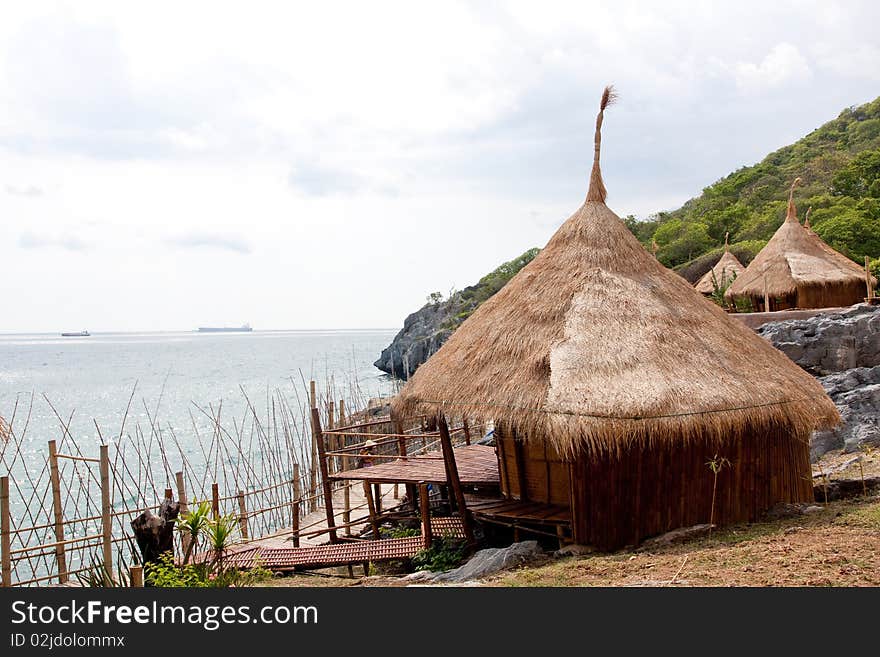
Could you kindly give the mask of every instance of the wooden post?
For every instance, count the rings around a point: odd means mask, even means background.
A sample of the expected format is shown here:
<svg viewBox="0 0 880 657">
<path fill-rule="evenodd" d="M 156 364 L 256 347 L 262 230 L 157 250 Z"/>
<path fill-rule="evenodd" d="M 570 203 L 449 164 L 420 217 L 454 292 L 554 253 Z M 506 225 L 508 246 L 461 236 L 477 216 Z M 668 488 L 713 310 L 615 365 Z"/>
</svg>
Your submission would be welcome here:
<svg viewBox="0 0 880 657">
<path fill-rule="evenodd" d="M 57 445 L 55 439 L 48 442 L 49 453 L 50 479 L 52 491 L 54 522 L 54 530 L 56 545 L 54 549 L 56 558 L 56 564 L 58 572 L 58 580 L 60 584 L 66 583 L 69 579 L 66 560 L 63 515 L 60 486 L 60 479 L 57 452 Z"/>
<path fill-rule="evenodd" d="M 363 490 L 368 507 L 370 523 L 372 528 L 374 539 L 379 539 L 379 528 L 375 505 L 371 487 L 367 480 L 363 480 Z"/>
<path fill-rule="evenodd" d="M 350 496 L 351 486 L 351 481 L 344 481 L 343 498 L 344 504 L 342 517 L 345 528 L 345 536 L 351 536 L 352 532 L 350 524 L 351 522 L 351 500 Z"/>
<path fill-rule="evenodd" d="M 328 399 L 327 404 L 327 427 L 329 431 L 335 428 L 335 402 Z M 331 474 L 337 472 L 338 457 L 334 457 L 328 459 L 328 470 Z M 336 451 L 335 448 L 336 436 L 331 433 L 330 440 L 329 451 Z M 325 450 L 327 446 L 325 443 Z"/>
<path fill-rule="evenodd" d="M 870 258 L 866 254 L 865 259 L 865 274 L 866 278 L 867 298 L 870 302 L 874 295 L 870 266 Z"/>
<path fill-rule="evenodd" d="M 179 508 L 179 513 L 181 517 L 185 516 L 188 512 L 188 501 L 183 471 L 178 471 L 175 474 Z M 186 532 L 181 532 L 181 542 L 184 554 L 189 550 L 189 546 L 192 540 L 192 535 Z"/>
<path fill-rule="evenodd" d="M 316 384 L 314 380 L 310 380 L 310 408 L 316 408 L 317 406 L 316 388 Z"/>
<path fill-rule="evenodd" d="M 447 471 L 450 480 L 449 483 L 453 492 L 461 519 L 465 536 L 469 544 L 474 544 L 474 536 L 470 521 L 454 455 L 448 427 L 445 417 L 441 414 L 438 420 L 440 440 Z"/>
<path fill-rule="evenodd" d="M 214 521 L 218 520 L 220 516 L 219 505 L 219 489 L 218 485 L 215 481 L 211 486 L 212 492 L 212 514 Z"/>
<path fill-rule="evenodd" d="M 140 588 L 144 587 L 143 567 L 139 565 L 134 565 L 129 568 L 130 576 L 130 581 L 131 587 L 136 588 Z"/>
<path fill-rule="evenodd" d="M 186 491 L 183 471 L 178 471 L 175 475 L 177 490 L 179 507 L 181 515 L 188 513 L 188 500 Z"/>
<path fill-rule="evenodd" d="M 291 524 L 292 540 L 294 547 L 299 547 L 299 527 L 300 511 L 301 489 L 300 473 L 298 464 L 293 464 L 292 469 L 292 482 L 291 519 Z"/>
<path fill-rule="evenodd" d="M 463 430 L 465 438 L 465 444 L 470 446 L 471 442 L 471 436 L 468 422 L 465 417 L 463 420 Z"/>
<path fill-rule="evenodd" d="M 374 483 L 373 486 L 373 493 L 375 509 L 377 514 L 382 514 L 382 489 L 380 483 Z"/>
<path fill-rule="evenodd" d="M 335 527 L 335 522 L 333 510 L 332 487 L 328 472 L 328 466 L 325 451 L 326 453 L 321 427 L 319 412 L 317 408 L 311 409 L 312 421 L 312 430 L 315 437 L 318 450 L 318 457 L 321 476 L 327 522 L 329 531 L 328 535 L 331 542 L 337 542 L 338 539 Z"/>
<path fill-rule="evenodd" d="M 164 497 L 166 500 L 173 501 L 173 489 L 169 488 L 166 488 L 164 492 Z"/>
<path fill-rule="evenodd" d="M 99 464 L 101 485 L 102 533 L 102 542 L 103 564 L 108 573 L 113 573 L 112 558 L 112 541 L 111 508 L 110 473 L 109 458 L 109 446 L 105 444 L 100 446 Z"/>
<path fill-rule="evenodd" d="M 11 587 L 12 583 L 11 552 L 11 524 L 10 503 L 9 480 L 9 476 L 0 477 L 0 575 L 2 575 L 2 587 Z"/>
<path fill-rule="evenodd" d="M 239 510 L 239 525 L 242 538 L 246 540 L 249 539 L 248 523 L 245 496 L 243 491 L 238 491 L 237 497 Z"/>
<path fill-rule="evenodd" d="M 764 312 L 770 312 L 770 303 L 768 293 L 768 288 L 766 272 L 763 277 L 763 285 L 764 307 Z"/>
<path fill-rule="evenodd" d="M 426 482 L 419 482 L 419 501 L 422 524 L 422 531 L 423 545 L 424 549 L 430 549 L 432 541 L 432 533 L 430 511 L 430 502 L 428 488 Z"/>
</svg>

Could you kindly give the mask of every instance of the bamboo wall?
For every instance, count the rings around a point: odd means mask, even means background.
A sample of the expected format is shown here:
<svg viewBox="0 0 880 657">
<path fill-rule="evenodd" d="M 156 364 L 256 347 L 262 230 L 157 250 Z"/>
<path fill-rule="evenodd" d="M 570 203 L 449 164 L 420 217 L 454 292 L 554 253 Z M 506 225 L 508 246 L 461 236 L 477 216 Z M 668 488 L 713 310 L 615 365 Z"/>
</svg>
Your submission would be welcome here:
<svg viewBox="0 0 880 657">
<path fill-rule="evenodd" d="M 506 497 L 512 499 L 568 506 L 570 502 L 569 467 L 552 447 L 547 446 L 543 441 L 530 441 L 527 445 L 521 440 L 514 440 L 515 432 L 496 423 L 495 434 L 498 447 L 499 464 L 502 491 Z"/>
<path fill-rule="evenodd" d="M 780 296 L 770 296 L 770 311 L 776 311 L 794 308 L 821 308 L 844 307 L 863 302 L 867 294 L 866 282 L 853 281 L 848 283 L 825 285 L 816 285 L 800 287 L 794 293 Z M 764 311 L 764 300 L 762 295 L 746 296 L 751 302 L 753 309 L 757 312 Z"/>
<path fill-rule="evenodd" d="M 521 482 L 524 477 L 527 500 L 571 506 L 573 540 L 607 550 L 638 544 L 643 539 L 677 528 L 709 522 L 712 502 L 713 474 L 707 463 L 717 455 L 730 461 L 719 471 L 714 516 L 715 525 L 755 521 L 768 509 L 779 503 L 807 502 L 813 499 L 808 436 L 795 437 L 781 430 L 777 434 L 755 433 L 731 439 L 721 447 L 697 439 L 687 445 L 671 444 L 630 451 L 619 457 L 581 455 L 575 462 L 565 463 L 553 454 L 546 461 L 540 448 L 526 446 L 509 431 L 502 431 L 497 443 L 504 495 L 513 499 L 523 499 Z"/>
</svg>

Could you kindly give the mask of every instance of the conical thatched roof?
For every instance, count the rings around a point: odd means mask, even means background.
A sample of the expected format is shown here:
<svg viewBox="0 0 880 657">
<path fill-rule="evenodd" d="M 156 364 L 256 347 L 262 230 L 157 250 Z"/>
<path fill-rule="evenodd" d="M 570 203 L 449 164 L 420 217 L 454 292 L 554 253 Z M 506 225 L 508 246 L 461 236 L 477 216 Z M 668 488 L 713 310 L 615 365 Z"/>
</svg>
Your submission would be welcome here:
<svg viewBox="0 0 880 657">
<path fill-rule="evenodd" d="M 712 294 L 716 284 L 722 287 L 728 282 L 739 276 L 745 269 L 738 259 L 728 250 L 727 238 L 725 238 L 725 251 L 714 267 L 704 274 L 694 286 L 696 290 L 702 294 Z"/>
<path fill-rule="evenodd" d="M 599 168 L 599 130 L 611 92 L 606 88 L 597 121 L 594 163 L 587 200 L 559 229 L 536 258 L 472 314 L 408 382 L 392 405 L 396 413 L 435 412 L 506 421 L 529 440 L 547 439 L 564 455 L 586 447 L 617 452 L 632 441 L 687 440 L 703 436 L 723 441 L 743 432 L 789 426 L 803 437 L 810 429 L 838 421 L 837 411 L 818 383 L 770 344 L 739 323 L 652 257 L 605 204 L 605 191 Z"/>
<path fill-rule="evenodd" d="M 782 297 L 798 292 L 817 296 L 822 293 L 831 298 L 846 288 L 864 286 L 864 272 L 861 267 L 823 242 L 813 231 L 799 223 L 793 199 L 793 192 L 800 179 L 796 179 L 791 186 L 786 219 L 770 240 L 728 290 L 726 294 L 727 298 L 746 297 L 764 297 L 765 276 L 768 297 Z"/>
</svg>

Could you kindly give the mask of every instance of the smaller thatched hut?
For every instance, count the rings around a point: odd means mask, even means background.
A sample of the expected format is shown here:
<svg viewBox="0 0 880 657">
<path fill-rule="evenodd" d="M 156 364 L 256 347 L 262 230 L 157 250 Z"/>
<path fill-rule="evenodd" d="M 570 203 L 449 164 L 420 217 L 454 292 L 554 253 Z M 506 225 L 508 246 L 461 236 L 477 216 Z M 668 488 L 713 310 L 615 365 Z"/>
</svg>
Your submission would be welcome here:
<svg viewBox="0 0 880 657">
<path fill-rule="evenodd" d="M 694 286 L 697 291 L 705 295 L 711 295 L 717 288 L 724 289 L 730 285 L 745 269 L 738 259 L 729 250 L 728 237 L 726 234 L 725 239 L 725 250 L 721 257 L 715 265 L 699 279 Z"/>
<path fill-rule="evenodd" d="M 792 308 L 820 308 L 852 305 L 863 300 L 866 295 L 865 273 L 861 267 L 823 242 L 813 231 L 799 223 L 793 199 L 794 188 L 800 181 L 799 177 L 791 185 L 786 219 L 767 244 L 728 289 L 725 296 L 730 301 L 749 301 L 755 310 L 764 308 L 766 297 L 770 311 Z"/>
</svg>

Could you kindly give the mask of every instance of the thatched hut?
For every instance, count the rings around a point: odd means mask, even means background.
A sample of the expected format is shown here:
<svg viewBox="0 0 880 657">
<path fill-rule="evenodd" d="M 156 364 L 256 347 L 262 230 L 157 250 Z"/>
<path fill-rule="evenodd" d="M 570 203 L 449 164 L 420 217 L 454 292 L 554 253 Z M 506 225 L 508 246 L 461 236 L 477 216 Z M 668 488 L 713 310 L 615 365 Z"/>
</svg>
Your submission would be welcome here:
<svg viewBox="0 0 880 657">
<path fill-rule="evenodd" d="M 694 286 L 697 291 L 705 295 L 711 295 L 716 290 L 716 286 L 722 290 L 729 286 L 745 269 L 738 259 L 729 250 L 727 236 L 725 236 L 725 250 L 721 257 L 715 265 L 699 279 Z"/>
<path fill-rule="evenodd" d="M 752 520 L 776 503 L 812 500 L 808 439 L 812 430 L 838 421 L 837 411 L 818 383 L 770 344 L 737 322 L 652 257 L 605 204 L 606 192 L 599 167 L 600 133 L 604 110 L 612 98 L 610 87 L 603 95 L 596 126 L 594 162 L 586 201 L 558 230 L 537 257 L 496 294 L 481 305 L 410 379 L 392 405 L 399 414 L 430 413 L 494 421 L 502 491 L 508 500 L 563 505 L 570 510 L 573 540 L 609 549 L 639 542 L 642 538 L 682 526 Z M 710 461 L 731 463 L 719 472 L 715 495 Z"/>
<path fill-rule="evenodd" d="M 865 273 L 861 267 L 823 242 L 810 228 L 799 223 L 793 198 L 794 187 L 800 182 L 798 178 L 791 185 L 786 219 L 767 244 L 727 290 L 726 297 L 732 301 L 749 301 L 755 310 L 765 308 L 765 298 L 771 311 L 793 308 L 816 308 L 846 306 L 862 301 L 866 295 Z"/>
</svg>

